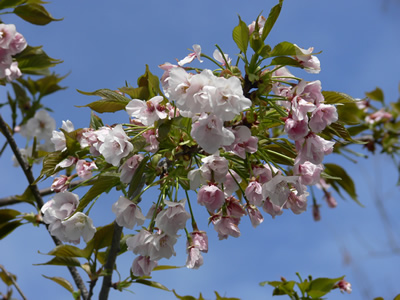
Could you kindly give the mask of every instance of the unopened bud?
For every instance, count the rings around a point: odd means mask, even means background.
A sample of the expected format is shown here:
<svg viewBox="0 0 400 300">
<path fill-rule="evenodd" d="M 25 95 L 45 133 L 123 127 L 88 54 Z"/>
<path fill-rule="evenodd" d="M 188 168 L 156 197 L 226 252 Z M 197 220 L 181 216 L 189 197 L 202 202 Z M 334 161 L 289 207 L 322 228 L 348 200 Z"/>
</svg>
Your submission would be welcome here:
<svg viewBox="0 0 400 300">
<path fill-rule="evenodd" d="M 320 221 L 321 219 L 321 217 L 319 209 L 319 205 L 315 205 L 317 204 L 313 205 L 313 215 L 314 221 Z"/>
</svg>

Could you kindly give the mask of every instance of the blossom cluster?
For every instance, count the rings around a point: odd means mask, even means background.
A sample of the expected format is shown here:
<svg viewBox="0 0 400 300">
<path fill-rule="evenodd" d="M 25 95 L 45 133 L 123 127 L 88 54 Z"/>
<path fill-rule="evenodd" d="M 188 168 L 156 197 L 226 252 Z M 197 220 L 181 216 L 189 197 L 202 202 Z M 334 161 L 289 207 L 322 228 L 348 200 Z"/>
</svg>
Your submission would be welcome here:
<svg viewBox="0 0 400 300">
<path fill-rule="evenodd" d="M 21 33 L 17 32 L 14 24 L 0 24 L 0 79 L 6 78 L 7 81 L 10 82 L 18 78 L 22 75 L 20 70 L 18 67 L 18 62 L 13 61 L 12 55 L 13 56 L 23 51 L 27 47 L 27 43 L 25 39 Z"/>
</svg>

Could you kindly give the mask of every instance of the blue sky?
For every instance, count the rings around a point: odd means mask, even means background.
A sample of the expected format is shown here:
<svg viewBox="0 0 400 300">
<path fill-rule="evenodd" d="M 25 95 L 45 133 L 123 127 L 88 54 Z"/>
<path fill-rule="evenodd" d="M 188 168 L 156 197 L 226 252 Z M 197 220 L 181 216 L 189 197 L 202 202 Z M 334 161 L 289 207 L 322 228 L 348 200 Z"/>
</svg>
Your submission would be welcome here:
<svg viewBox="0 0 400 300">
<path fill-rule="evenodd" d="M 327 161 L 344 165 L 355 180 L 359 197 L 365 208 L 360 207 L 350 200 L 343 201 L 338 197 L 338 207 L 332 210 L 324 204 L 321 209 L 322 219 L 319 223 L 312 220 L 311 209 L 299 216 L 287 212 L 273 220 L 266 214 L 264 223 L 254 230 L 246 219 L 241 224 L 242 237 L 219 241 L 212 227 L 207 228 L 207 217 L 203 208 L 196 209 L 197 221 L 201 229 L 209 231 L 210 252 L 204 255 L 204 265 L 198 270 L 184 269 L 154 272 L 153 279 L 182 294 L 198 295 L 201 290 L 205 299 L 213 299 L 213 290 L 223 295 L 248 299 L 271 299 L 272 288 L 259 287 L 258 283 L 267 280 L 279 280 L 280 276 L 295 280 L 295 274 L 332 277 L 344 275 L 353 285 L 353 295 L 342 295 L 336 290 L 330 299 L 366 299 L 381 296 L 391 300 L 399 292 L 400 258 L 388 252 L 389 246 L 386 231 L 375 204 L 377 197 L 381 198 L 388 213 L 392 228 L 399 228 L 398 214 L 399 208 L 396 168 L 388 158 L 379 155 L 355 164 L 333 155 L 327 157 Z M 61 74 L 72 73 L 61 83 L 69 89 L 56 93 L 44 101 L 52 109 L 59 128 L 62 120 L 70 120 L 78 127 L 86 127 L 89 122 L 89 108 L 75 108 L 98 99 L 79 94 L 76 90 L 91 91 L 102 88 L 116 89 L 128 82 L 135 86 L 137 77 L 144 73 L 146 63 L 152 72 L 160 76 L 162 71 L 156 66 L 167 61 L 184 58 L 194 43 L 202 45 L 203 52 L 211 56 L 216 43 L 232 57 L 238 52 L 231 37 L 232 28 L 238 23 L 237 13 L 247 23 L 251 23 L 262 10 L 265 17 L 277 1 L 209 1 L 193 2 L 177 0 L 165 1 L 88 0 L 84 1 L 56 1 L 46 6 L 54 17 L 65 19 L 43 27 L 35 26 L 8 15 L 2 19 L 7 23 L 14 23 L 31 45 L 43 45 L 46 52 L 52 57 L 64 60 L 55 70 Z M 322 71 L 317 75 L 311 75 L 299 70 L 292 70 L 295 74 L 308 80 L 321 80 L 323 89 L 345 92 L 356 98 L 362 98 L 365 92 L 381 86 L 388 102 L 397 101 L 400 69 L 399 1 L 391 0 L 336 0 L 285 0 L 281 15 L 269 37 L 268 43 L 272 46 L 282 41 L 289 41 L 305 48 L 313 46 L 316 51 L 324 51 L 319 55 Z M 20 286 L 30 299 L 71 299 L 68 292 L 39 275 L 71 277 L 67 271 L 60 267 L 31 266 L 50 259 L 42 254 L 52 249 L 53 243 L 45 230 L 26 225 L 0 242 L 0 263 L 17 275 Z M 23 192 L 27 183 L 20 170 L 12 167 L 11 152 L 6 151 L 0 161 L 1 197 Z M 172 294 L 136 284 L 130 288 L 135 294 L 112 291 L 109 299 L 174 299 Z M 96 227 L 113 221 L 111 206 L 120 196 L 116 193 L 110 193 L 99 200 L 92 213 Z M 183 265 L 186 260 L 183 238 L 175 247 L 177 256 L 169 261 L 163 260 L 160 264 Z M 117 264 L 122 276 L 126 276 L 135 256 L 130 252 L 118 258 Z M 107 123 L 125 122 L 128 116 L 124 113 L 104 116 Z M 144 200 L 149 205 L 157 195 L 151 191 Z M 344 264 L 344 252 L 351 256 L 351 264 Z M 28 212 L 31 208 L 20 204 L 19 209 Z M 6 116 L 8 111 L 2 107 L 2 115 Z M 0 90 L 3 100 L 6 92 Z M 398 246 L 400 238 L 395 232 Z M 22 147 L 24 140 L 18 139 Z M 200 67 L 213 67 L 209 64 Z"/>
</svg>

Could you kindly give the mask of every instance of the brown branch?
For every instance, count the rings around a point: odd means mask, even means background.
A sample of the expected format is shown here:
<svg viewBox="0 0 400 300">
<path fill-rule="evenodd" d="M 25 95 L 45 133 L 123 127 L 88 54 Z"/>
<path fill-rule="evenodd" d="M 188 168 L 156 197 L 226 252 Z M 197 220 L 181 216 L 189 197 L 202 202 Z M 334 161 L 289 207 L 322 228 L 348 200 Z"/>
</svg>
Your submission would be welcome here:
<svg viewBox="0 0 400 300">
<path fill-rule="evenodd" d="M 106 271 L 107 275 L 104 276 L 101 290 L 99 296 L 99 300 L 107 300 L 108 298 L 110 287 L 111 289 L 112 275 L 117 255 L 120 249 L 120 242 L 122 231 L 122 227 L 120 226 L 114 221 L 114 230 L 112 239 L 112 243 L 110 248 L 106 264 L 104 266 L 104 270 Z"/>
<path fill-rule="evenodd" d="M 24 203 L 16 198 L 18 197 L 16 196 L 7 196 L 9 197 L 1 198 L 0 199 L 0 207 L 10 205 L 21 203 Z M 52 191 L 50 187 L 38 191 L 41 197 L 49 195 L 54 193 L 56 192 Z M 83 180 L 77 180 L 75 181 L 70 183 L 69 186 L 71 188 L 76 186 L 85 181 Z"/>
<path fill-rule="evenodd" d="M 43 206 L 44 202 L 36 184 L 33 184 L 35 180 L 31 170 L 31 167 L 26 164 L 22 157 L 18 147 L 15 142 L 13 137 L 8 130 L 7 125 L 0 114 L 0 129 L 6 138 L 9 144 L 27 179 L 29 183 L 29 186 L 35 199 L 39 209 Z M 71 274 L 76 285 L 81 292 L 81 295 L 84 300 L 88 299 L 88 292 L 84 283 L 80 275 L 75 267 L 68 267 Z M 51 236 L 53 240 L 56 245 L 61 245 L 62 243 L 57 237 Z"/>
</svg>

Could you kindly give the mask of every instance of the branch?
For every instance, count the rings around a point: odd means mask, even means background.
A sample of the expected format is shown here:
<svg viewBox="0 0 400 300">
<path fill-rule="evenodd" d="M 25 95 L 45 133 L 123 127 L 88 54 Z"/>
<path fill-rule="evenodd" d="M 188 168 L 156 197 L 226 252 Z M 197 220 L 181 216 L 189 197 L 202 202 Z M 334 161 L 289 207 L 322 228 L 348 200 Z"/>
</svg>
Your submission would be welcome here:
<svg viewBox="0 0 400 300">
<path fill-rule="evenodd" d="M 107 300 L 111 286 L 112 275 L 117 255 L 120 249 L 120 242 L 122 231 L 122 227 L 120 226 L 114 220 L 114 230 L 112 240 L 112 244 L 111 244 L 106 264 L 105 263 L 104 268 L 107 274 L 103 279 L 102 287 L 99 296 L 99 300 Z M 131 200 L 135 198 L 140 193 L 143 188 L 145 183 L 145 179 L 144 175 L 143 175 L 137 189 L 133 191 L 131 195 L 128 195 Z"/>
<path fill-rule="evenodd" d="M 120 249 L 120 242 L 122 231 L 122 227 L 120 226 L 114 221 L 114 230 L 112 239 L 112 243 L 110 248 L 106 264 L 104 266 L 104 270 L 108 274 L 104 276 L 101 290 L 99 296 L 99 300 L 107 300 L 110 288 L 111 288 L 112 276 L 117 255 Z"/>
<path fill-rule="evenodd" d="M 19 203 L 23 203 L 21 201 L 17 199 L 17 196 L 8 196 L 10 197 L 0 198 L 0 207 L 4 206 L 11 205 Z M 50 187 L 38 191 L 41 197 L 49 195 L 54 193 L 54 191 L 52 191 Z M 77 180 L 75 181 L 70 183 L 69 186 L 71 188 L 76 186 L 85 181 L 83 180 Z"/>
<path fill-rule="evenodd" d="M 16 282 L 13 277 L 13 275 L 12 275 L 1 265 L 0 264 L 0 268 L 11 281 L 13 285 L 14 285 L 18 292 L 21 296 L 23 300 L 27 300 L 26 296 L 23 293 L 19 286 Z"/>
<path fill-rule="evenodd" d="M 14 139 L 8 130 L 7 125 L 0 114 L 0 129 L 6 138 L 10 146 L 26 177 L 29 183 L 29 186 L 35 199 L 39 209 L 40 210 L 44 203 L 41 195 L 36 184 L 33 184 L 35 180 L 31 170 L 31 167 L 26 164 L 22 157 L 18 147 L 16 144 Z M 82 298 L 85 300 L 88 298 L 88 293 L 85 285 L 80 275 L 75 267 L 68 267 L 71 274 L 76 285 L 81 292 Z M 56 245 L 61 245 L 62 243 L 57 237 L 51 236 L 53 240 Z"/>
</svg>

